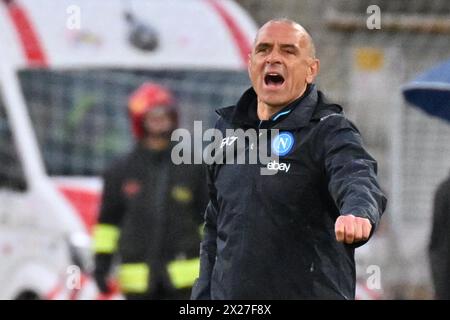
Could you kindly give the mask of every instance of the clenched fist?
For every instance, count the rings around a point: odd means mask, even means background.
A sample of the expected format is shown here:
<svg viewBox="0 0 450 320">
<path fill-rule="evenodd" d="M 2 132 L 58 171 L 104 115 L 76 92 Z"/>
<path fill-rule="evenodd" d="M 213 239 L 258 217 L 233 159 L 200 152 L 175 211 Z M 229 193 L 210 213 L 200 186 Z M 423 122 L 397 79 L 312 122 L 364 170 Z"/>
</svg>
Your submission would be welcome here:
<svg viewBox="0 0 450 320">
<path fill-rule="evenodd" d="M 338 217 L 335 224 L 335 232 L 337 241 L 347 243 L 345 244 L 350 244 L 366 240 L 368 239 L 371 231 L 372 226 L 369 220 L 365 218 L 357 217 L 350 215 L 343 215 Z"/>
</svg>

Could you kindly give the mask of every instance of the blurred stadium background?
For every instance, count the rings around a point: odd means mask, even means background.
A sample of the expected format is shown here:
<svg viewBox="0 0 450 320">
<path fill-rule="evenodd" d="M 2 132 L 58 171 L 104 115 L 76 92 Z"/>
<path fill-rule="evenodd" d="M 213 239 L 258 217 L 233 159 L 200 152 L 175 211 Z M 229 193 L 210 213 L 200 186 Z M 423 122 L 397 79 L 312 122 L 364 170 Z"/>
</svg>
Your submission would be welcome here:
<svg viewBox="0 0 450 320">
<path fill-rule="evenodd" d="M 289 0 L 277 1 L 239 0 L 260 24 L 274 16 L 291 18 L 302 23 L 310 32 L 316 44 L 317 54 L 321 61 L 321 71 L 318 81 L 319 87 L 343 105 L 347 114 L 361 130 L 367 146 L 379 161 L 379 172 L 382 185 L 388 194 L 390 202 L 376 240 L 358 251 L 359 276 L 364 277 L 368 265 L 380 265 L 384 298 L 430 298 L 432 294 L 427 254 L 434 191 L 439 183 L 450 173 L 450 125 L 444 121 L 430 116 L 421 111 L 406 104 L 401 95 L 401 87 L 418 74 L 438 63 L 450 59 L 450 2 L 445 0 L 365 0 L 301 1 Z M 378 5 L 381 10 L 381 30 L 369 30 L 365 25 L 370 14 L 365 11 L 371 5 Z"/>
<path fill-rule="evenodd" d="M 450 171 L 450 125 L 406 104 L 401 96 L 401 87 L 418 74 L 438 63 L 450 58 L 450 2 L 446 0 L 333 0 L 238 0 L 259 25 L 274 17 L 285 17 L 298 21 L 308 29 L 315 41 L 318 57 L 321 61 L 321 71 L 318 81 L 319 87 L 332 98 L 342 104 L 348 116 L 361 130 L 366 144 L 379 163 L 379 172 L 382 186 L 389 196 L 390 202 L 378 234 L 372 242 L 358 250 L 358 276 L 362 282 L 370 277 L 370 265 L 380 266 L 382 289 L 371 293 L 383 299 L 431 299 L 433 294 L 428 263 L 427 248 L 430 229 L 433 194 L 438 184 Z M 174 90 L 182 112 L 182 126 L 189 128 L 194 120 L 203 120 L 212 125 L 215 118 L 213 110 L 219 107 L 233 104 L 249 84 L 246 73 L 204 71 L 200 70 L 156 72 L 108 70 L 97 72 L 78 70 L 63 71 L 25 70 L 20 73 L 20 79 L 40 144 L 46 146 L 43 156 L 50 174 L 97 175 L 117 154 L 125 152 L 132 144 L 125 106 L 129 93 L 145 80 L 156 80 Z M 366 11 L 369 5 L 378 5 L 381 10 L 381 30 L 368 30 L 365 23 L 369 15 Z M 20 174 L 13 170 L 15 162 L 2 162 L 3 174 Z M 1 147 L 1 153 L 8 154 L 6 141 Z"/>
</svg>

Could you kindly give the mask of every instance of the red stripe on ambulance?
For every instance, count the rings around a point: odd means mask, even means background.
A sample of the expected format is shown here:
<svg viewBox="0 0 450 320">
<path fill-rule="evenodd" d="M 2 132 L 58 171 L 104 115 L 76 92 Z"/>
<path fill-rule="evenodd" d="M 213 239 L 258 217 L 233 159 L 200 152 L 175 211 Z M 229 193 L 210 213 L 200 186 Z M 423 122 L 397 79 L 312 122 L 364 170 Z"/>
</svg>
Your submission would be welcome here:
<svg viewBox="0 0 450 320">
<path fill-rule="evenodd" d="M 44 51 L 40 43 L 39 39 L 29 18 L 24 9 L 15 1 L 10 1 L 12 2 L 7 2 L 8 13 L 11 19 L 19 37 L 22 45 L 22 48 L 26 57 L 27 61 L 31 66 L 44 67 L 48 65 L 46 55 L 45 57 Z"/>
<path fill-rule="evenodd" d="M 214 0 L 206 0 L 215 10 L 228 28 L 234 39 L 235 43 L 239 50 L 240 55 L 244 66 L 247 66 L 248 55 L 251 51 L 251 44 L 247 38 L 246 38 L 245 34 L 238 24 L 235 20 L 233 16 L 228 12 L 220 1 Z"/>
<path fill-rule="evenodd" d="M 93 226 L 96 222 L 101 198 L 101 193 L 71 187 L 63 186 L 58 186 L 59 191 L 63 194 L 68 201 L 72 204 L 77 211 L 81 218 L 87 230 L 91 232 Z"/>
</svg>

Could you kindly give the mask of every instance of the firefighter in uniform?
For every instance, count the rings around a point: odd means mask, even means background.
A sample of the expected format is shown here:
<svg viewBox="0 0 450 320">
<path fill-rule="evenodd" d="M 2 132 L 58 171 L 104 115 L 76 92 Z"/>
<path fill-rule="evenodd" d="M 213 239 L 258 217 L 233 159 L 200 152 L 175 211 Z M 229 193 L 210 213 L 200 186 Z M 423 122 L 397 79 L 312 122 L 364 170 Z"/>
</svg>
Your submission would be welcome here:
<svg viewBox="0 0 450 320">
<path fill-rule="evenodd" d="M 177 113 L 171 93 L 161 86 L 151 83 L 145 83 L 132 94 L 129 101 L 129 114 L 131 119 L 133 132 L 137 140 L 134 150 L 112 165 L 104 174 L 104 185 L 100 215 L 94 230 L 95 267 L 94 276 L 101 292 L 108 293 L 111 288 L 109 279 L 116 256 L 120 262 L 117 272 L 120 291 L 129 299 L 187 299 L 194 281 L 198 274 L 198 248 L 200 240 L 199 228 L 205 204 L 203 173 L 201 166 L 187 165 L 174 165 L 171 159 L 171 147 L 170 134 L 177 125 Z"/>
</svg>

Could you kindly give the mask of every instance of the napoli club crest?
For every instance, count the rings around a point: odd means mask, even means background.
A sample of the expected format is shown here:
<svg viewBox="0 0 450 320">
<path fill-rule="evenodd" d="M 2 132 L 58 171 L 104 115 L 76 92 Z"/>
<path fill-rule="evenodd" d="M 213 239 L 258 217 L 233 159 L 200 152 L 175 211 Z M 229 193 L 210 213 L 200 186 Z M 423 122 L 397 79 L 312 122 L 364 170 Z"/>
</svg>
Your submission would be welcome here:
<svg viewBox="0 0 450 320">
<path fill-rule="evenodd" d="M 272 151 L 275 155 L 280 156 L 284 156 L 288 154 L 292 149 L 294 145 L 295 141 L 293 134 L 289 132 L 282 132 L 272 140 Z"/>
</svg>

